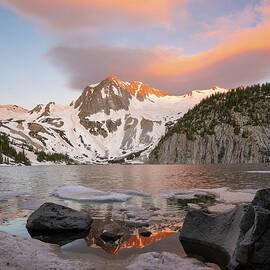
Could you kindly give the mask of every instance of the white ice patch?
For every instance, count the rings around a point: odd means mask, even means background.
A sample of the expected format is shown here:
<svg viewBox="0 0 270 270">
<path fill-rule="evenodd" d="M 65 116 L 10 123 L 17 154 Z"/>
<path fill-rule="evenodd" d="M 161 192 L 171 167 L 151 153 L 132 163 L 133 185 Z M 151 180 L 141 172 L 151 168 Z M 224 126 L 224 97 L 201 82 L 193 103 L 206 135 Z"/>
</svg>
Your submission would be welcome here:
<svg viewBox="0 0 270 270">
<path fill-rule="evenodd" d="M 24 192 L 16 192 L 8 191 L 6 192 L 0 192 L 0 201 L 8 200 L 13 198 L 20 197 L 28 194 Z"/>
<path fill-rule="evenodd" d="M 142 192 L 137 190 L 126 190 L 122 192 L 125 194 L 138 196 L 145 197 L 151 197 L 151 194 Z"/>
<path fill-rule="evenodd" d="M 68 199 L 80 201 L 105 202 L 124 202 L 132 198 L 131 197 L 131 196 L 124 194 L 112 192 L 106 192 L 86 187 L 78 185 L 68 185 L 66 186 L 62 186 L 56 189 L 53 193 L 53 195 L 59 197 L 63 199 Z"/>
<path fill-rule="evenodd" d="M 126 267 L 126 270 L 146 270 L 144 269 L 153 270 L 207 270 L 213 270 L 213 269 L 206 266 L 202 263 L 195 259 L 191 258 L 182 258 L 178 255 L 166 252 L 159 253 L 157 252 L 151 252 L 143 254 L 142 254 L 136 257 L 136 258 L 132 264 Z"/>
</svg>

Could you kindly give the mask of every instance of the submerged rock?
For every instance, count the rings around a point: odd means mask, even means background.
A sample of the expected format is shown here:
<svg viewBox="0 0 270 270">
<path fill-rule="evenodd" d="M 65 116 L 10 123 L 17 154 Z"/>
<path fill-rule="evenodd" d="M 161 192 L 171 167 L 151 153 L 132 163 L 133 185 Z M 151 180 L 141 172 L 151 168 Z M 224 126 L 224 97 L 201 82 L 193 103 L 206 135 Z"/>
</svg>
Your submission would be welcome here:
<svg viewBox="0 0 270 270">
<path fill-rule="evenodd" d="M 137 256 L 133 263 L 125 268 L 127 269 L 125 270 L 192 270 L 214 270 L 211 268 L 207 267 L 202 263 L 195 259 L 187 258 L 182 258 L 178 255 L 166 252 L 159 253 L 157 252 L 152 252 L 143 254 Z"/>
<path fill-rule="evenodd" d="M 31 234 L 45 234 L 71 232 L 89 232 L 92 220 L 88 214 L 83 212 L 77 211 L 70 208 L 52 203 L 45 203 L 37 210 L 31 214 L 27 221 L 26 227 Z"/>
</svg>

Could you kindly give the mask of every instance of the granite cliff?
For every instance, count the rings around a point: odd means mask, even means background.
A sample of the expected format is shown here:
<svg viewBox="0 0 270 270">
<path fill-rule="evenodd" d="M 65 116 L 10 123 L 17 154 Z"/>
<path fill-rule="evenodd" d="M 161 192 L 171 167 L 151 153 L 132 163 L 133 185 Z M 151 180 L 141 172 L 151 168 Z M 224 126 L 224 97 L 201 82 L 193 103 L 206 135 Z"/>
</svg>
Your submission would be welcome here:
<svg viewBox="0 0 270 270">
<path fill-rule="evenodd" d="M 270 84 L 264 84 L 262 85 L 255 85 L 251 87 L 234 89 L 226 93 L 217 94 L 207 98 L 186 113 L 161 139 L 155 149 L 151 153 L 149 158 L 151 163 L 161 163 L 168 164 L 172 163 L 195 164 L 218 163 L 259 163 L 270 162 Z"/>
</svg>

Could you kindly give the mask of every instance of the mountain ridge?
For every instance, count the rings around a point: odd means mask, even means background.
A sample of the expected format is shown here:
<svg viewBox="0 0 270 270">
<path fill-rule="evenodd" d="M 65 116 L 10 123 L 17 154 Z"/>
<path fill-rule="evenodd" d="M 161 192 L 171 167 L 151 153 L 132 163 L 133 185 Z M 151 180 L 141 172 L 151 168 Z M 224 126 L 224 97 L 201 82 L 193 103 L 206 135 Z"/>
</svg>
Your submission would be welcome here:
<svg viewBox="0 0 270 270">
<path fill-rule="evenodd" d="M 33 164 L 39 164 L 34 152 L 60 153 L 69 157 L 79 163 L 101 163 L 135 157 L 145 162 L 148 156 L 168 127 L 172 125 L 187 111 L 206 97 L 215 93 L 228 91 L 227 89 L 219 88 L 192 91 L 192 95 L 174 96 L 153 88 L 140 82 L 134 82 L 130 83 L 121 81 L 114 76 L 110 76 L 96 85 L 87 85 L 77 100 L 68 105 L 62 105 L 51 102 L 45 105 L 39 104 L 35 108 L 10 115 L 0 109 L 0 132 L 7 134 L 19 149 L 23 147 Z"/>
</svg>

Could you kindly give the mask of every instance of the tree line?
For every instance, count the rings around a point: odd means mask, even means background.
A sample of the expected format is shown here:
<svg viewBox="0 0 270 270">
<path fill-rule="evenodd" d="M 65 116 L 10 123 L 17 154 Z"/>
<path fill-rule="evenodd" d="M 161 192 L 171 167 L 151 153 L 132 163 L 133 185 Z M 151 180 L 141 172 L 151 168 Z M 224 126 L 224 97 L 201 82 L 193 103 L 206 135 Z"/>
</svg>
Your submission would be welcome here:
<svg viewBox="0 0 270 270">
<path fill-rule="evenodd" d="M 8 164 L 10 163 L 10 159 L 14 160 L 14 162 L 18 164 L 31 165 L 30 161 L 29 160 L 26 156 L 24 150 L 21 152 L 17 152 L 15 148 L 12 145 L 7 135 L 3 133 L 0 133 L 0 164 Z"/>
</svg>

